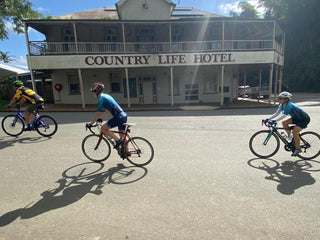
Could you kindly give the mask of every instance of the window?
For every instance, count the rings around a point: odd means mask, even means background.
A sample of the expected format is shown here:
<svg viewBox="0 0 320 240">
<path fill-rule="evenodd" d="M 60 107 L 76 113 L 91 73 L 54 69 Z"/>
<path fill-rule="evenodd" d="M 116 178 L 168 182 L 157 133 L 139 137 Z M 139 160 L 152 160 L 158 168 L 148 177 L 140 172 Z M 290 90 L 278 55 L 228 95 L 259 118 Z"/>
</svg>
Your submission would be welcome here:
<svg viewBox="0 0 320 240">
<path fill-rule="evenodd" d="M 174 97 L 176 95 L 180 95 L 180 82 L 178 77 L 174 77 L 173 80 L 173 93 Z M 169 77 L 168 86 L 169 86 L 168 88 L 169 94 L 167 95 L 171 96 L 171 80 Z"/>
<path fill-rule="evenodd" d="M 129 78 L 129 90 L 130 98 L 137 98 L 137 89 L 136 78 Z M 126 79 L 123 79 L 124 93 L 124 98 L 127 98 L 127 90 Z"/>
<path fill-rule="evenodd" d="M 217 74 L 212 75 L 206 76 L 206 78 L 204 80 L 204 94 L 209 94 L 216 93 L 217 91 Z"/>
<path fill-rule="evenodd" d="M 105 30 L 104 37 L 106 42 L 108 42 L 108 44 L 106 46 L 106 51 L 108 52 L 112 52 L 117 51 L 117 46 L 116 42 L 120 41 L 119 40 L 118 33 L 118 29 L 116 28 L 109 28 Z M 111 43 L 112 41 L 113 43 L 113 44 Z"/>
<path fill-rule="evenodd" d="M 76 73 L 69 73 L 67 74 L 69 89 L 69 94 L 80 94 L 80 86 L 78 77 Z"/>
<path fill-rule="evenodd" d="M 121 92 L 121 79 L 120 72 L 113 72 L 109 74 L 110 80 L 110 89 L 112 93 L 117 93 Z"/>
<path fill-rule="evenodd" d="M 198 93 L 199 85 L 197 84 L 188 84 L 186 85 L 185 86 L 185 100 L 198 100 Z"/>
<path fill-rule="evenodd" d="M 74 44 L 75 40 L 74 33 L 72 29 L 64 29 L 63 32 L 63 41 L 66 43 L 62 46 L 64 47 L 64 51 L 69 52 L 74 52 L 75 50 L 75 42 Z"/>
</svg>

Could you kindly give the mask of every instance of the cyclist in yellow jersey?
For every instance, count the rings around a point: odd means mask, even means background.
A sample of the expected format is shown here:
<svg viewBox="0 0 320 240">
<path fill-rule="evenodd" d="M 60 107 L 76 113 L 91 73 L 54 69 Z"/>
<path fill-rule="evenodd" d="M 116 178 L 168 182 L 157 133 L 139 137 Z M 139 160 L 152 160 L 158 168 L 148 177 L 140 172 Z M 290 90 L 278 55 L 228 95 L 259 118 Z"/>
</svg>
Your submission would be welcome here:
<svg viewBox="0 0 320 240">
<path fill-rule="evenodd" d="M 28 104 L 26 108 L 25 116 L 27 125 L 26 131 L 29 131 L 33 129 L 32 125 L 30 124 L 31 118 L 31 114 L 36 112 L 35 111 L 38 109 L 43 109 L 44 107 L 44 99 L 35 92 L 32 90 L 26 87 L 24 87 L 24 85 L 22 81 L 17 80 L 13 82 L 16 92 L 14 96 L 8 105 L 6 105 L 6 109 L 12 107 L 12 105 L 17 104 L 19 105 Z"/>
</svg>

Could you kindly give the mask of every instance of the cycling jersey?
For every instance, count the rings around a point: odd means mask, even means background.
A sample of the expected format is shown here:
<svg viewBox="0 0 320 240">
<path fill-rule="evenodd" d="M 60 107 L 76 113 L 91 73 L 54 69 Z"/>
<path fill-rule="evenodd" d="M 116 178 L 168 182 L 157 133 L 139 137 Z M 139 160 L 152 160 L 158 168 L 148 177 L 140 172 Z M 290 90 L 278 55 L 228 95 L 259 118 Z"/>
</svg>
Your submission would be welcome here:
<svg viewBox="0 0 320 240">
<path fill-rule="evenodd" d="M 104 109 L 109 111 L 112 114 L 113 118 L 112 118 L 106 123 L 108 127 L 109 128 L 113 128 L 117 126 L 119 130 L 125 130 L 125 126 L 122 124 L 127 122 L 127 115 L 122 109 L 119 105 L 114 99 L 114 98 L 107 94 L 102 93 L 99 98 L 98 101 L 97 107 L 97 111 L 100 112 L 104 111 Z"/>
<path fill-rule="evenodd" d="M 21 86 L 16 91 L 14 98 L 18 100 L 21 98 L 27 99 L 26 100 L 27 102 L 33 104 L 39 103 L 43 103 L 44 101 L 44 99 L 35 92 L 27 87 Z"/>
<path fill-rule="evenodd" d="M 283 115 L 279 117 L 276 121 L 279 121 L 290 115 L 292 119 L 292 122 L 298 126 L 305 128 L 308 124 L 310 122 L 310 118 L 308 114 L 305 112 L 298 106 L 291 102 L 288 102 L 286 105 L 280 104 L 277 110 L 269 119 L 272 119 L 279 115 L 279 114 L 283 112 Z"/>
<path fill-rule="evenodd" d="M 99 96 L 97 107 L 97 111 L 100 112 L 104 111 L 104 109 L 107 110 L 114 116 L 124 112 L 117 102 L 115 101 L 113 97 L 107 94 L 103 93 Z"/>
</svg>

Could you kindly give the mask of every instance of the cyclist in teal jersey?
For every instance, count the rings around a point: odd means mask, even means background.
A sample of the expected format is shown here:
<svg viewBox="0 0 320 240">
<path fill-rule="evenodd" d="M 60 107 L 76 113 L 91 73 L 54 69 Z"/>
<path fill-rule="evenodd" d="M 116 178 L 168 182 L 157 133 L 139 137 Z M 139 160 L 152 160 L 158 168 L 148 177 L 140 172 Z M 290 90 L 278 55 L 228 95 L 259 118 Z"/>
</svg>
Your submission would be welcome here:
<svg viewBox="0 0 320 240">
<path fill-rule="evenodd" d="M 279 121 L 289 116 L 291 117 L 282 122 L 283 127 L 285 128 L 288 135 L 288 141 L 290 142 L 292 140 L 292 134 L 294 140 L 296 150 L 293 152 L 292 156 L 296 156 L 301 152 L 300 145 L 300 138 L 299 133 L 302 129 L 306 128 L 310 121 L 310 119 L 309 115 L 298 106 L 290 101 L 291 97 L 292 99 L 292 94 L 288 92 L 281 92 L 279 95 L 279 102 L 280 104 L 277 110 L 272 116 L 265 120 L 265 121 L 269 121 L 273 119 L 282 113 L 282 114 L 278 119 L 272 120 L 278 122 Z M 291 131 L 289 128 L 290 123 L 291 124 L 297 125 L 293 128 L 292 132 L 291 136 Z"/>
<path fill-rule="evenodd" d="M 90 126 L 97 122 L 101 122 L 109 113 L 113 116 L 107 123 L 102 126 L 101 131 L 106 135 L 114 139 L 117 143 L 115 146 L 116 149 L 121 143 L 120 138 L 115 134 L 108 130 L 117 126 L 120 132 L 125 132 L 125 126 L 122 124 L 127 122 L 127 115 L 120 106 L 114 99 L 113 97 L 107 94 L 103 93 L 104 85 L 100 82 L 93 84 L 90 90 L 98 100 L 97 107 L 97 111 L 93 119 L 90 123 L 87 123 L 87 126 Z M 120 137 L 124 137 L 124 134 L 120 133 Z"/>
</svg>

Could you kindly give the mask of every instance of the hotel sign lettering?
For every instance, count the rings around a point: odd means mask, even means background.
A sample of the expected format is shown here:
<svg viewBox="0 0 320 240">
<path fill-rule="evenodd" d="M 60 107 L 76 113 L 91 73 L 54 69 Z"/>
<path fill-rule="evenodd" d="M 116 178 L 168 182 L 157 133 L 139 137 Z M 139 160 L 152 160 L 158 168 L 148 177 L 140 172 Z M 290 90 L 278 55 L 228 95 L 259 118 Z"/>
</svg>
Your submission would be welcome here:
<svg viewBox="0 0 320 240">
<path fill-rule="evenodd" d="M 113 66 L 118 67 L 120 66 L 127 67 L 147 66 L 182 65 L 213 64 L 231 63 L 236 62 L 232 55 L 232 53 L 205 53 L 201 54 L 171 54 L 149 55 L 94 55 L 85 57 L 84 61 L 87 66 Z"/>
<path fill-rule="evenodd" d="M 164 67 L 177 66 L 220 65 L 254 64 L 260 64 L 275 63 L 283 66 L 283 57 L 273 51 L 254 51 L 250 52 L 216 52 L 196 53 L 174 54 L 133 54 L 111 55 L 78 55 L 50 56 L 30 56 L 30 67 L 33 69 L 77 69 L 100 68 L 127 68 L 150 67 L 158 67 L 162 66 Z"/>
</svg>

